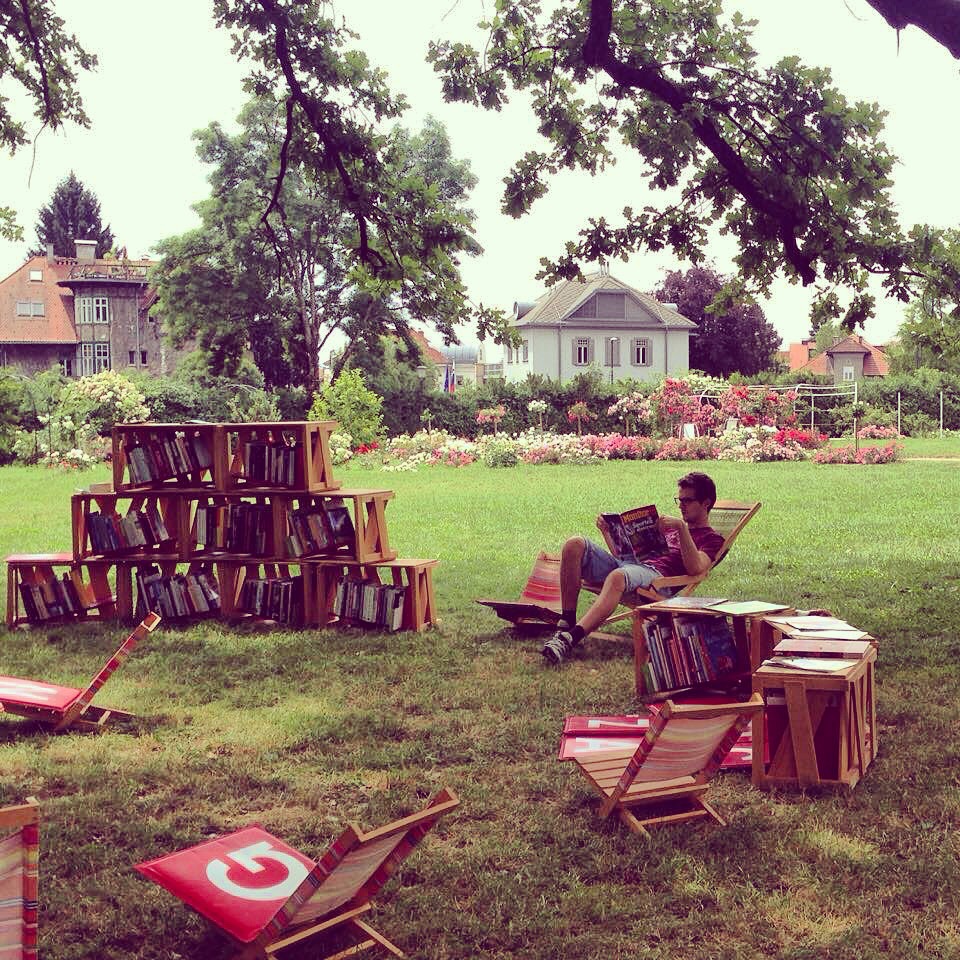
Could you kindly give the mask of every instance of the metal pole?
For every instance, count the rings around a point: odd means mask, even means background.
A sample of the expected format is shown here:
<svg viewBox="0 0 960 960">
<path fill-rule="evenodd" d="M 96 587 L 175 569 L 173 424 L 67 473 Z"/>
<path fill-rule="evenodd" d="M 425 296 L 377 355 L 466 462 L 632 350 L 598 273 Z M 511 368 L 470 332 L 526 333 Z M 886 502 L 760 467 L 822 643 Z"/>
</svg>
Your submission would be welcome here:
<svg viewBox="0 0 960 960">
<path fill-rule="evenodd" d="M 939 431 L 939 435 L 942 440 L 943 434 L 943 420 L 944 416 L 943 411 L 943 391 L 941 390 L 939 394 L 940 427 Z"/>
<path fill-rule="evenodd" d="M 899 390 L 897 393 L 897 430 L 898 434 L 902 434 L 901 423 L 901 393 Z"/>
</svg>

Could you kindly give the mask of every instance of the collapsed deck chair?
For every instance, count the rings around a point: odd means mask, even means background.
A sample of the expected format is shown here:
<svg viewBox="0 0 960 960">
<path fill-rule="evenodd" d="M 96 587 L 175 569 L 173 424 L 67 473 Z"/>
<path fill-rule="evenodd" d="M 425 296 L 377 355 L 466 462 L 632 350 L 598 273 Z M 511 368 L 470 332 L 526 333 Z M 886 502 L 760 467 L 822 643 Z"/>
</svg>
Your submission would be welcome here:
<svg viewBox="0 0 960 960">
<path fill-rule="evenodd" d="M 113 673 L 127 658 L 138 642 L 155 629 L 161 619 L 156 613 L 150 613 L 123 642 L 85 688 L 80 689 L 15 677 L 0 676 L 0 704 L 5 712 L 34 720 L 58 732 L 69 729 L 84 730 L 100 730 L 109 720 L 130 719 L 132 715 L 119 710 L 94 706 L 91 700 Z"/>
<path fill-rule="evenodd" d="M 278 951 L 312 937 L 342 933 L 360 940 L 347 949 L 321 955 L 329 960 L 349 956 L 378 945 L 397 957 L 405 956 L 399 948 L 360 918 L 372 908 L 372 898 L 439 818 L 460 804 L 452 790 L 444 789 L 434 796 L 422 811 L 365 834 L 352 823 L 316 864 L 258 826 L 252 826 L 164 857 L 135 865 L 140 873 L 169 891 L 243 945 L 236 960 L 273 959 Z"/>
<path fill-rule="evenodd" d="M 519 627 L 553 625 L 559 620 L 561 612 L 559 571 L 560 567 L 560 557 L 541 551 L 538 555 L 526 584 L 517 601 L 507 601 L 480 599 L 475 601 L 489 607 L 501 618 Z"/>
<path fill-rule="evenodd" d="M 0 808 L 0 956 L 28 960 L 37 960 L 39 817 L 39 805 L 35 799 L 29 798 L 25 804 Z"/>
<path fill-rule="evenodd" d="M 599 813 L 603 819 L 615 812 L 631 831 L 648 837 L 646 826 L 710 817 L 724 826 L 724 821 L 704 799 L 710 781 L 754 714 L 763 711 L 763 700 L 755 693 L 748 702 L 704 705 L 678 705 L 669 699 L 651 721 L 644 738 L 636 749 L 616 749 L 572 758 L 578 767 L 603 798 Z M 634 809 L 647 806 L 663 808 L 641 819 L 635 815 Z"/>
</svg>

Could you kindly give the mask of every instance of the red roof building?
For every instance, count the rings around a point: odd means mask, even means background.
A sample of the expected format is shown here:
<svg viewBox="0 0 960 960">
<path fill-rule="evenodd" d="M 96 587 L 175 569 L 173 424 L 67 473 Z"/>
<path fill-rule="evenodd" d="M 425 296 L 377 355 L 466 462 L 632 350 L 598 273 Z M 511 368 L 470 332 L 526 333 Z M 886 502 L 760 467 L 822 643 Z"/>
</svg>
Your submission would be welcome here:
<svg viewBox="0 0 960 960">
<path fill-rule="evenodd" d="M 852 334 L 834 342 L 831 347 L 814 356 L 816 347 L 814 339 L 790 344 L 787 356 L 789 371 L 831 376 L 836 383 L 848 382 L 868 378 L 885 377 L 889 371 L 888 359 L 882 349 L 871 344 L 860 335 Z"/>
<path fill-rule="evenodd" d="M 70 258 L 54 256 L 51 248 L 46 256 L 33 256 L 0 282 L 0 366 L 17 366 L 28 375 L 56 365 L 68 376 L 86 376 L 105 369 L 142 370 L 157 374 L 171 372 L 175 352 L 163 342 L 157 323 L 148 314 L 156 298 L 148 279 L 149 260 L 112 260 L 95 258 L 93 241 L 76 241 L 78 256 Z"/>
</svg>

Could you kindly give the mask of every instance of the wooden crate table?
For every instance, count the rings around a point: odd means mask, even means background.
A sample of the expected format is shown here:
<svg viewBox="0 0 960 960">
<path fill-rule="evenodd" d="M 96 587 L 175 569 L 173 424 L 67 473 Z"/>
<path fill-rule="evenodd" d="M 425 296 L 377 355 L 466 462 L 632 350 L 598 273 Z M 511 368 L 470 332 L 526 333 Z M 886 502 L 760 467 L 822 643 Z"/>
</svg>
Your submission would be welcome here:
<svg viewBox="0 0 960 960">
<path fill-rule="evenodd" d="M 815 672 L 790 668 L 768 661 L 754 672 L 751 688 L 764 698 L 766 723 L 760 715 L 753 720 L 753 754 L 752 781 L 755 786 L 765 789 L 777 786 L 808 787 L 826 786 L 852 789 L 865 773 L 877 752 L 877 735 L 874 688 L 875 649 L 870 645 L 863 657 L 844 669 L 832 672 Z M 763 759 L 766 754 L 771 759 L 765 764 Z"/>
<path fill-rule="evenodd" d="M 440 563 L 437 559 L 395 558 L 390 560 L 368 563 L 330 559 L 303 561 L 304 567 L 311 571 L 310 586 L 314 601 L 310 611 L 312 625 L 322 628 L 333 622 L 334 601 L 340 581 L 347 577 L 382 581 L 382 571 L 388 571 L 393 585 L 406 588 L 401 629 L 420 632 L 429 625 L 438 622 L 431 570 Z"/>
</svg>

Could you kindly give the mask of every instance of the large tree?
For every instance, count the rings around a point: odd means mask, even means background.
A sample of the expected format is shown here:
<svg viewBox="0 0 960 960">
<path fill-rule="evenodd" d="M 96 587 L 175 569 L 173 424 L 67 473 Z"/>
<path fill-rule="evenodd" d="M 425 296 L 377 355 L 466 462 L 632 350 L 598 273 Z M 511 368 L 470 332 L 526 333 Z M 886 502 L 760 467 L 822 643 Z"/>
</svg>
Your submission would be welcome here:
<svg viewBox="0 0 960 960">
<path fill-rule="evenodd" d="M 48 127 L 55 130 L 68 121 L 88 128 L 89 122 L 76 86 L 78 70 L 91 70 L 97 63 L 96 57 L 86 53 L 74 36 L 64 32 L 64 21 L 55 15 L 53 0 L 0 0 L 0 82 L 9 80 L 23 89 L 39 128 L 31 133 L 25 120 L 11 113 L 11 105 L 18 100 L 0 95 L 0 144 L 12 153 L 36 139 L 40 131 Z M 0 239 L 22 240 L 23 232 L 11 207 L 0 205 Z"/>
<path fill-rule="evenodd" d="M 615 159 L 611 141 L 619 140 L 641 164 L 649 186 L 664 193 L 664 201 L 653 206 L 653 192 L 642 189 L 642 206 L 627 205 L 615 222 L 598 213 L 564 249 L 542 265 L 547 282 L 578 275 L 581 263 L 629 256 L 637 250 L 669 248 L 680 260 L 701 263 L 716 232 L 736 240 L 741 292 L 766 293 L 777 276 L 817 286 L 814 313 L 841 308 L 840 299 L 823 306 L 838 290 L 843 294 L 842 321 L 851 328 L 873 313 L 874 300 L 867 287 L 870 275 L 881 275 L 887 294 L 905 300 L 927 280 L 928 230 L 902 231 L 889 193 L 895 159 L 881 139 L 883 111 L 875 104 L 851 103 L 833 86 L 829 70 L 807 67 L 792 55 L 767 68 L 760 65 L 750 42 L 753 23 L 734 12 L 725 20 L 717 0 L 562 0 L 547 14 L 535 0 L 498 0 L 493 15 L 481 25 L 486 33 L 482 54 L 471 45 L 455 42 L 432 44 L 430 58 L 443 78 L 445 97 L 499 110 L 514 90 L 527 95 L 546 146 L 525 152 L 506 179 L 502 210 L 517 217 L 529 211 L 562 169 L 582 169 L 596 175 Z M 957 276 L 955 262 L 938 266 Z"/>
<path fill-rule="evenodd" d="M 216 122 L 198 134 L 198 155 L 212 166 L 210 198 L 196 205 L 201 227 L 160 244 L 161 261 L 153 276 L 160 295 L 160 312 L 176 340 L 197 337 L 215 372 L 230 372 L 248 347 L 269 385 L 297 384 L 315 389 L 319 354 L 334 333 L 344 333 L 350 346 L 362 343 L 379 350 L 379 334 L 393 330 L 407 339 L 407 313 L 444 322 L 452 334 L 449 288 L 430 289 L 424 277 L 408 297 L 403 286 L 381 281 L 357 265 L 356 219 L 342 203 L 334 172 L 320 170 L 289 149 L 287 105 L 263 94 L 247 104 L 240 118 L 241 132 L 231 137 Z M 445 129 L 429 119 L 421 133 L 412 136 L 400 127 L 378 136 L 380 157 L 386 171 L 379 188 L 383 205 L 393 205 L 396 231 L 407 217 L 424 229 L 431 218 L 431 237 L 423 240 L 425 259 L 442 257 L 455 272 L 459 256 L 480 250 L 472 236 L 472 213 L 463 203 L 475 181 L 466 162 L 453 159 Z M 373 231 L 370 241 L 381 242 L 383 236 Z M 341 363 L 349 357 L 350 347 L 341 354 Z"/>
<path fill-rule="evenodd" d="M 725 380 L 734 372 L 749 376 L 773 368 L 775 353 L 780 345 L 780 336 L 766 319 L 762 310 L 756 303 L 732 303 L 724 310 L 715 310 L 711 306 L 729 281 L 714 269 L 698 266 L 685 271 L 670 271 L 654 294 L 661 302 L 675 304 L 682 315 L 699 324 L 696 336 L 691 339 L 689 366 Z"/>
<path fill-rule="evenodd" d="M 114 239 L 110 226 L 102 223 L 100 202 L 95 193 L 88 189 L 71 171 L 56 187 L 49 203 L 40 208 L 36 225 L 37 245 L 30 255 L 44 254 L 47 244 L 53 244 L 54 254 L 64 257 L 73 257 L 75 253 L 75 240 L 96 240 L 95 256 L 101 257 L 112 248 Z"/>
<path fill-rule="evenodd" d="M 434 185 L 418 174 L 411 175 L 398 158 L 395 137 L 384 127 L 406 110 L 405 98 L 388 90 L 383 72 L 371 66 L 365 54 L 350 47 L 355 37 L 329 2 L 282 0 L 214 0 L 215 21 L 234 36 L 234 52 L 253 65 L 245 86 L 254 94 L 275 97 L 283 106 L 285 121 L 274 179 L 274 195 L 262 215 L 265 220 L 274 209 L 289 171 L 300 171 L 305 178 L 321 186 L 328 201 L 341 209 L 350 220 L 349 264 L 352 282 L 378 299 L 392 299 L 412 317 L 431 321 L 447 341 L 456 341 L 456 324 L 473 322 L 479 336 L 502 337 L 507 326 L 502 312 L 471 304 L 458 269 L 467 226 Z"/>
</svg>

